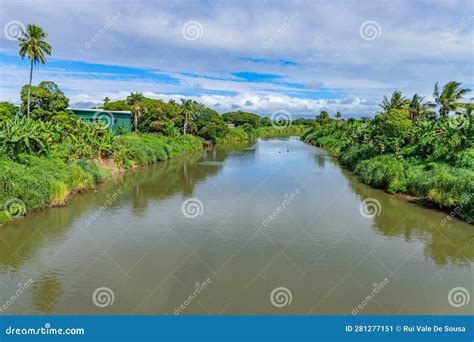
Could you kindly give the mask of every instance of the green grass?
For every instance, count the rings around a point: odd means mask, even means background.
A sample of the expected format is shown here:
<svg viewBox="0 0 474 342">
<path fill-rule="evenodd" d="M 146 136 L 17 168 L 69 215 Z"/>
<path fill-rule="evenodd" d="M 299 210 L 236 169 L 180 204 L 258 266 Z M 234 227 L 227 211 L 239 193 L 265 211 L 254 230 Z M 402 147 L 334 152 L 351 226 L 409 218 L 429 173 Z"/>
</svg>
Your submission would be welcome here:
<svg viewBox="0 0 474 342">
<path fill-rule="evenodd" d="M 359 162 L 354 170 L 355 174 L 358 175 L 363 182 L 374 187 L 379 188 L 386 189 L 394 192 L 399 188 L 399 184 L 405 180 L 405 169 L 406 167 L 403 162 L 399 160 L 393 155 L 382 155 Z"/>
<path fill-rule="evenodd" d="M 14 199 L 19 200 L 25 205 L 27 212 L 37 211 L 49 206 L 63 205 L 71 193 L 94 188 L 96 183 L 111 179 L 113 174 L 111 168 L 106 166 L 103 162 L 87 159 L 83 159 L 67 162 L 60 158 L 48 157 L 40 157 L 29 154 L 19 154 L 14 160 L 4 157 L 0 157 L 0 199 L 0 224 L 10 221 L 12 217 L 3 209 L 5 204 Z M 118 165 L 125 168 L 135 165 L 143 165 L 175 157 L 202 149 L 203 139 L 188 135 L 174 138 L 166 137 L 156 134 L 130 134 L 119 138 L 119 143 L 124 163 Z"/>
</svg>

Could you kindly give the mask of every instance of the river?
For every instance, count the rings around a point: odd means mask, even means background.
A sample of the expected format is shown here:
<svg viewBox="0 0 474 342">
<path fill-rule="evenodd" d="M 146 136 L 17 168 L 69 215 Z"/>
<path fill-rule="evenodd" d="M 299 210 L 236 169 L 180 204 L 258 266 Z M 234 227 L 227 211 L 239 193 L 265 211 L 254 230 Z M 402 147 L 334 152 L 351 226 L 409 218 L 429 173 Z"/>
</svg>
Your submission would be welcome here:
<svg viewBox="0 0 474 342">
<path fill-rule="evenodd" d="M 122 175 L 115 180 L 98 186 L 97 190 L 71 197 L 66 207 L 47 209 L 0 228 L 0 314 L 12 314 L 237 315 L 308 315 L 357 315 L 471 314 L 474 300 L 467 302 L 467 297 L 473 293 L 474 227 L 457 219 L 445 220 L 448 213 L 426 208 L 362 184 L 330 158 L 325 151 L 303 143 L 296 137 L 257 140 L 250 143 L 229 145 L 154 165 Z"/>
</svg>

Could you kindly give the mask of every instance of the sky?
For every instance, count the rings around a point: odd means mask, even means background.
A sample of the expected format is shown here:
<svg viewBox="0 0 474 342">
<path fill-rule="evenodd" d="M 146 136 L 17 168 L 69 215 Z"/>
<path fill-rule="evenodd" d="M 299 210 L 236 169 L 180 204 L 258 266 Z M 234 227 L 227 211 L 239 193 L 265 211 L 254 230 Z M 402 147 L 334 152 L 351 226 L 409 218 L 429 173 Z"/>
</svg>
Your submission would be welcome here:
<svg viewBox="0 0 474 342">
<path fill-rule="evenodd" d="M 194 99 L 220 112 L 240 110 L 266 115 L 283 110 L 297 117 L 313 116 L 323 110 L 333 113 L 340 111 L 344 117 L 373 116 L 383 96 L 399 88 L 407 97 L 417 93 L 430 100 L 435 82 L 442 84 L 455 79 L 474 90 L 474 1 L 426 1 L 382 0 L 376 1 L 262 0 L 152 1 L 116 0 L 104 1 L 0 0 L 0 22 L 2 30 L 0 38 L 0 101 L 19 103 L 19 90 L 29 81 L 29 61 L 19 58 L 17 36 L 19 27 L 32 23 L 42 26 L 54 51 L 45 65 L 35 65 L 33 84 L 47 79 L 56 82 L 69 98 L 71 107 L 87 108 L 100 105 L 105 97 L 115 100 L 124 99 L 132 91 L 142 91 L 145 96 L 164 100 L 186 98 Z"/>
</svg>

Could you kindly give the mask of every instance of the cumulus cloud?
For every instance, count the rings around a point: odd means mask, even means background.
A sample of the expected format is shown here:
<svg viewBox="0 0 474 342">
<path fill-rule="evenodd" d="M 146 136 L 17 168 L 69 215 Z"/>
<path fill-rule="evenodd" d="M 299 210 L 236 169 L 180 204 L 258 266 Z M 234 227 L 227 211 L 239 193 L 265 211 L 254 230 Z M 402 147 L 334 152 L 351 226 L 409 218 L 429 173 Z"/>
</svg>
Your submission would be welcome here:
<svg viewBox="0 0 474 342">
<path fill-rule="evenodd" d="M 14 1 L 0 0 L 2 9 L 0 16 L 2 26 L 13 20 L 41 25 L 48 34 L 54 58 L 64 61 L 81 61 L 85 63 L 80 70 L 71 71 L 66 64 L 62 69 L 39 65 L 34 74 L 34 80 L 55 80 L 75 103 L 98 103 L 106 96 L 112 99 L 124 98 L 131 90 L 165 98 L 186 96 L 201 100 L 221 112 L 243 108 L 265 114 L 281 108 L 303 114 L 323 109 L 351 115 L 368 115 L 374 112 L 381 97 L 398 88 L 408 95 L 417 92 L 429 97 L 435 82 L 446 82 L 454 79 L 473 86 L 473 54 L 472 43 L 474 27 L 470 1 L 431 2 L 402 0 L 398 1 L 278 1 L 266 2 L 246 0 L 240 1 L 152 1 L 139 0 L 89 2 L 81 0 L 59 1 Z M 17 102 L 20 87 L 28 81 L 27 63 L 0 62 L 1 84 L 1 98 Z M 98 70 L 95 64 L 114 65 L 135 69 L 140 68 L 168 76 L 176 81 L 165 82 L 158 78 L 145 77 L 139 73 L 125 77 L 117 77 L 115 71 Z M 17 45 L 2 35 L 0 39 L 0 54 L 7 56 L 17 55 Z M 189 40 L 183 34 L 183 25 L 190 21 L 198 21 L 198 38 Z M 375 39 L 368 39 L 361 34 L 360 26 L 369 21 L 378 23 Z M 240 73 L 278 76 L 272 78 L 252 80 L 235 77 Z"/>
</svg>

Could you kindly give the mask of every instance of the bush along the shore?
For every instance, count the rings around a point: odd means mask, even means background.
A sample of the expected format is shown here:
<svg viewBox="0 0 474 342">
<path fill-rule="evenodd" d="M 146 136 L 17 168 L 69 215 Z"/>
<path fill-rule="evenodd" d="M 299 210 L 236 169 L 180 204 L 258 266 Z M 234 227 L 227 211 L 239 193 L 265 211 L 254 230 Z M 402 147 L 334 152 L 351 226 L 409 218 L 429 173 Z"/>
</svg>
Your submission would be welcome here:
<svg viewBox="0 0 474 342">
<path fill-rule="evenodd" d="M 448 211 L 471 223 L 474 222 L 474 122 L 472 115 L 472 103 L 465 103 L 446 100 L 446 96 L 440 100 L 440 96 L 454 86 L 451 81 L 444 88 L 441 94 L 435 94 L 439 107 L 439 115 L 434 112 L 435 105 L 405 99 L 400 92 L 395 92 L 390 100 L 386 98 L 381 105 L 382 109 L 373 119 L 369 119 L 337 121 L 323 115 L 317 116 L 313 127 L 303 135 L 303 141 L 325 148 L 346 167 L 353 171 L 363 183 L 395 193 L 407 194 L 414 197 L 418 202 L 439 207 Z M 452 113 L 446 112 L 446 107 L 456 110 Z M 419 96 L 414 96 L 415 100 L 419 100 Z"/>
<path fill-rule="evenodd" d="M 89 135 L 88 140 L 100 139 L 101 143 L 96 146 L 83 146 L 79 143 L 73 144 L 77 137 L 69 136 L 55 144 L 46 145 L 47 135 L 46 140 L 36 139 L 30 142 L 31 136 L 24 135 L 26 143 L 22 147 L 18 147 L 9 152 L 6 146 L 11 147 L 14 138 L 4 139 L 5 131 L 11 128 L 16 123 L 12 121 L 8 126 L 4 126 L 2 131 L 2 157 L 0 157 L 0 197 L 2 204 L 0 211 L 0 223 L 4 223 L 30 212 L 47 207 L 64 205 L 70 194 L 81 191 L 94 188 L 95 184 L 112 178 L 113 174 L 135 167 L 198 151 L 203 148 L 203 139 L 189 135 L 174 137 L 166 137 L 156 134 L 132 134 L 124 136 L 113 137 L 109 140 L 102 141 L 103 131 L 98 129 L 98 135 Z M 87 132 L 92 128 L 84 126 Z M 60 132 L 48 131 L 54 135 Z M 65 149 L 71 154 L 64 154 Z"/>
</svg>

